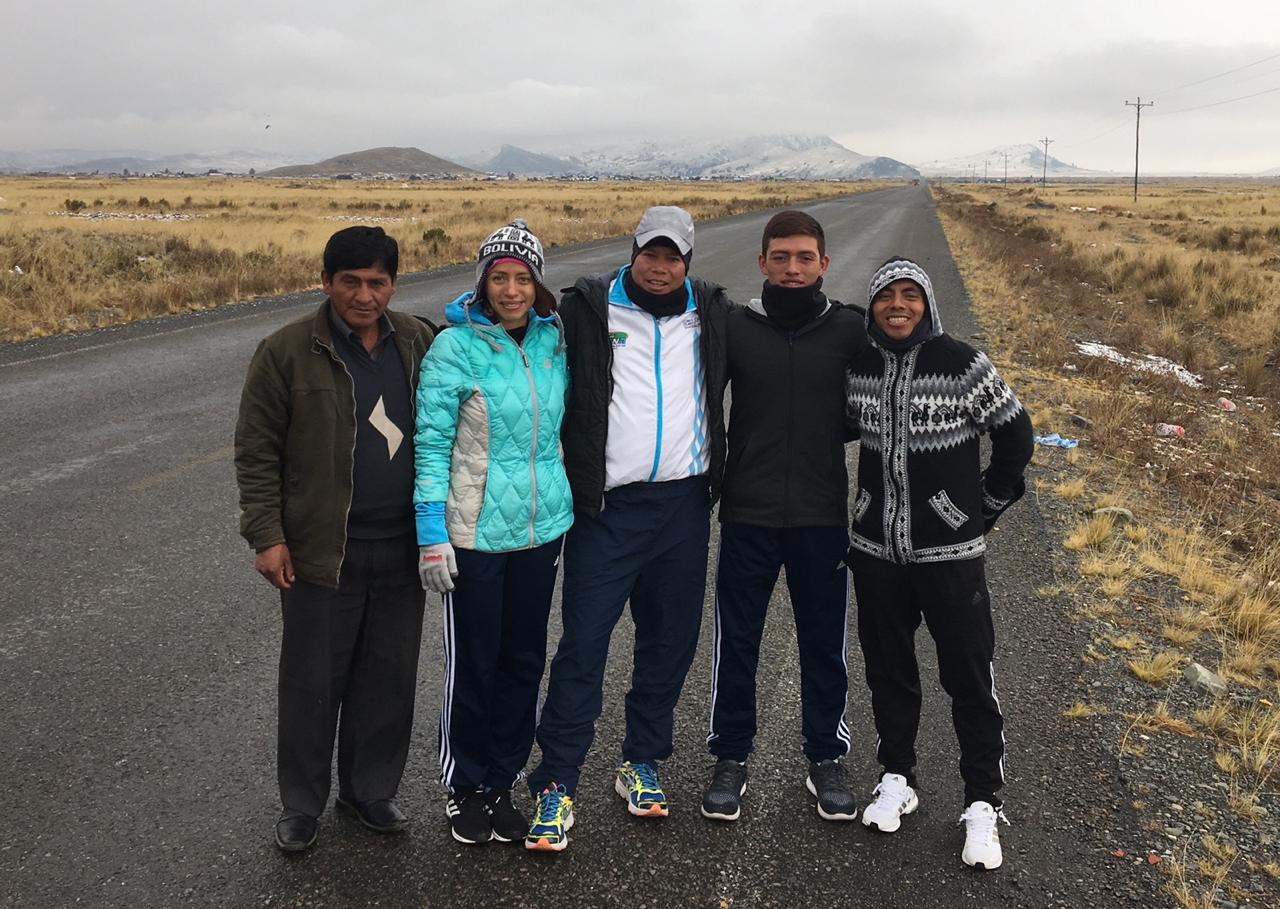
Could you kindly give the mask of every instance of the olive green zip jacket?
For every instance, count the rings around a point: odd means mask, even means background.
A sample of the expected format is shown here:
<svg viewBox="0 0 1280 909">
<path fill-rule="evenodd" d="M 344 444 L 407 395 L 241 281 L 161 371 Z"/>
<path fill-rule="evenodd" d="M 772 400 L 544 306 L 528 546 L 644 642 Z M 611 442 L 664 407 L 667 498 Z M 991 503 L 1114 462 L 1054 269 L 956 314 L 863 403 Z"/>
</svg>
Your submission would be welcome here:
<svg viewBox="0 0 1280 909">
<path fill-rule="evenodd" d="M 315 314 L 280 328 L 260 343 L 250 364 L 242 394 L 235 434 L 235 465 L 240 501 L 240 533 L 256 552 L 281 543 L 287 543 L 296 577 L 311 583 L 336 589 L 346 545 L 346 524 L 352 493 L 352 477 L 356 427 L 354 387 L 344 363 L 334 347 L 325 301 Z M 388 310 L 386 314 L 395 330 L 393 337 L 413 395 L 416 390 L 420 362 L 433 338 L 430 328 L 415 317 Z"/>
</svg>

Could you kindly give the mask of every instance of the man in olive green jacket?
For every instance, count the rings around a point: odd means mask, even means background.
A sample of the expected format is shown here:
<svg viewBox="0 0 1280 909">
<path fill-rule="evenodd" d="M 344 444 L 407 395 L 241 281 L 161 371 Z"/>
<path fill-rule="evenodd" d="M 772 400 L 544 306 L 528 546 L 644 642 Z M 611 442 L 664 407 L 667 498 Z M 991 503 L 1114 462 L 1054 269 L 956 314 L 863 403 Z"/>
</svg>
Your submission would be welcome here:
<svg viewBox="0 0 1280 909">
<path fill-rule="evenodd" d="M 277 330 L 260 344 L 248 369 L 235 434 L 235 463 L 240 496 L 242 534 L 256 553 L 255 569 L 280 592 L 283 622 L 279 684 L 278 774 L 283 812 L 275 826 L 276 846 L 285 851 L 305 851 L 316 839 L 317 819 L 327 804 L 335 730 L 339 739 L 337 807 L 355 815 L 366 827 L 385 834 L 403 829 L 406 819 L 395 800 L 409 745 L 424 600 L 418 575 L 413 506 L 413 403 L 420 362 L 433 336 L 421 320 L 386 309 L 395 289 L 399 247 L 380 228 L 352 227 L 334 234 L 325 249 L 322 283 L 329 297 L 315 314 Z"/>
</svg>

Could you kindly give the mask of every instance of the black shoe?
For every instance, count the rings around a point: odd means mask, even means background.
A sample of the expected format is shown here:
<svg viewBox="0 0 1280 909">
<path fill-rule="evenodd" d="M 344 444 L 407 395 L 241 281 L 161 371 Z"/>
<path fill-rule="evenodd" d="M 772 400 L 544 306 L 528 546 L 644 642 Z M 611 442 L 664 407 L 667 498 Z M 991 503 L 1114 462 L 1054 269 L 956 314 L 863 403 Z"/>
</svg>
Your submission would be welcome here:
<svg viewBox="0 0 1280 909">
<path fill-rule="evenodd" d="M 286 852 L 302 852 L 309 848 L 317 839 L 317 819 L 294 810 L 285 809 L 275 825 L 274 836 L 275 842 L 279 849 Z"/>
<path fill-rule="evenodd" d="M 837 760 L 826 760 L 818 763 L 811 763 L 806 785 L 807 790 L 817 798 L 817 812 L 824 820 L 841 821 L 851 821 L 857 818 L 857 807 L 856 800 L 848 786 L 845 769 Z"/>
<path fill-rule="evenodd" d="M 530 826 L 529 820 L 514 805 L 511 791 L 494 789 L 484 793 L 485 806 L 489 814 L 493 839 L 503 842 L 523 841 Z"/>
<path fill-rule="evenodd" d="M 463 844 L 476 844 L 488 842 L 493 836 L 492 820 L 486 805 L 484 792 L 464 791 L 450 794 L 446 809 L 450 820 L 453 838 Z"/>
<path fill-rule="evenodd" d="M 399 808 L 393 799 L 389 799 L 360 802 L 340 795 L 336 801 L 335 807 L 340 810 L 355 814 L 362 825 L 378 833 L 394 833 L 403 830 L 407 823 L 407 817 Z"/>
<path fill-rule="evenodd" d="M 736 821 L 740 815 L 740 800 L 747 790 L 747 768 L 745 762 L 740 762 L 730 759 L 720 759 L 715 765 L 712 778 L 702 797 L 701 812 L 704 817 L 724 821 Z"/>
</svg>

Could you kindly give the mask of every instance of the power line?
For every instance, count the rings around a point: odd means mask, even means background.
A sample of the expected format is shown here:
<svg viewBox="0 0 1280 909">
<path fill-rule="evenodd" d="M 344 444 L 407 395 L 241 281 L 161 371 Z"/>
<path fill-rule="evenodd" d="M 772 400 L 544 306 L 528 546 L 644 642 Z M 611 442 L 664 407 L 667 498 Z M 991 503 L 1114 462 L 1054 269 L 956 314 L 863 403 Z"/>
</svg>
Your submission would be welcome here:
<svg viewBox="0 0 1280 909">
<path fill-rule="evenodd" d="M 1227 76 L 1266 62 L 1280 58 L 1280 52 L 1226 71 L 1187 83 L 1173 88 L 1151 93 L 1153 95 L 1166 95 L 1187 88 Z"/>
<path fill-rule="evenodd" d="M 1280 85 L 1269 89 L 1246 95 L 1195 106 L 1169 111 L 1164 111 L 1157 116 L 1166 116 L 1205 109 L 1245 100 L 1280 91 Z"/>
<path fill-rule="evenodd" d="M 1054 140 L 1046 137 L 1039 141 L 1045 145 L 1043 160 L 1042 185 L 1042 191 L 1047 189 L 1047 173 L 1048 147 Z"/>
</svg>

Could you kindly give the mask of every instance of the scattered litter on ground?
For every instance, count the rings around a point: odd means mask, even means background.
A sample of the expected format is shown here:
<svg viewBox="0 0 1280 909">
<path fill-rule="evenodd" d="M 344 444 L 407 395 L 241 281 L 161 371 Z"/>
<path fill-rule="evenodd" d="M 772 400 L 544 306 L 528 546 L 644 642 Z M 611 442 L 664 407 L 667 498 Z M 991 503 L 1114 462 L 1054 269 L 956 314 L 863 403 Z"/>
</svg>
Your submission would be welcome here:
<svg viewBox="0 0 1280 909">
<path fill-rule="evenodd" d="M 420 220 L 416 217 L 403 218 L 405 217 L 383 216 L 374 217 L 358 215 L 332 215 L 324 216 L 322 220 L 338 222 L 371 223 L 415 223 Z"/>
<path fill-rule="evenodd" d="M 1197 687 L 1205 690 L 1216 697 L 1223 697 L 1227 692 L 1226 682 L 1218 675 L 1199 663 L 1193 662 L 1183 670 L 1183 676 L 1188 682 Z"/>
<path fill-rule="evenodd" d="M 1159 437 L 1170 437 L 1185 438 L 1185 428 L 1180 425 L 1161 422 L 1155 425 L 1155 434 Z"/>
<path fill-rule="evenodd" d="M 1234 412 L 1237 410 L 1237 406 L 1231 399 L 1224 397 L 1219 399 L 1218 404 L 1219 408 L 1227 412 Z"/>
<path fill-rule="evenodd" d="M 1069 449 L 1077 447 L 1079 443 L 1078 440 L 1062 437 L 1056 432 L 1046 436 L 1035 436 L 1035 442 L 1041 445 Z"/>
<path fill-rule="evenodd" d="M 1074 425 L 1087 429 L 1092 427 L 1092 421 L 1082 415 L 1072 414 L 1070 417 L 1070 422 Z"/>
<path fill-rule="evenodd" d="M 173 222 L 190 221 L 205 215 L 198 215 L 172 212 L 168 213 L 108 212 L 99 211 L 85 212 L 71 212 L 54 210 L 47 213 L 51 216 L 90 220 L 113 221 L 150 221 Z"/>
<path fill-rule="evenodd" d="M 10 273 L 17 276 L 21 276 L 25 273 L 19 265 L 15 265 L 10 269 Z"/>
<path fill-rule="evenodd" d="M 1115 520 L 1131 523 L 1135 521 L 1135 517 L 1133 513 L 1130 509 L 1119 506 L 1107 506 L 1094 509 L 1092 514 L 1096 516 L 1105 515 L 1111 515 Z"/>
<path fill-rule="evenodd" d="M 1077 342 L 1076 349 L 1084 355 L 1104 359 L 1142 371 L 1165 375 L 1172 375 L 1181 383 L 1194 388 L 1202 388 L 1202 377 L 1165 358 L 1150 354 L 1144 354 L 1140 358 L 1128 356 L 1105 344 L 1098 342 Z"/>
</svg>

